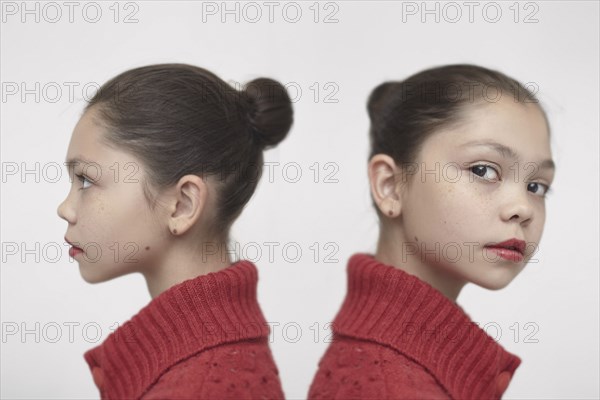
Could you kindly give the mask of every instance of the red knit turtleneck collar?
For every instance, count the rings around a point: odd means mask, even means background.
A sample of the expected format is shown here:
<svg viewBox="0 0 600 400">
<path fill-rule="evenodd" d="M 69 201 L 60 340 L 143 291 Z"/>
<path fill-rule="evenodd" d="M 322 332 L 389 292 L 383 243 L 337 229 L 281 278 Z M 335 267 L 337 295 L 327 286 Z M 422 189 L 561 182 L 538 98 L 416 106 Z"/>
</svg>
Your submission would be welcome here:
<svg viewBox="0 0 600 400">
<path fill-rule="evenodd" d="M 352 256 L 348 263 L 348 292 L 341 309 L 331 327 L 336 334 L 374 342 L 391 347 L 425 367 L 453 398 L 467 399 L 500 398 L 521 361 L 519 357 L 508 352 L 498 343 L 469 318 L 463 309 L 429 284 L 402 270 L 382 263 L 369 254 L 360 253 Z"/>
<path fill-rule="evenodd" d="M 137 314 L 108 336 L 102 344 L 87 351 L 84 356 L 100 389 L 102 398 L 138 398 L 172 365 L 205 349 L 225 343 L 248 339 L 268 337 L 269 328 L 259 307 L 256 296 L 258 272 L 254 264 L 243 259 L 220 271 L 190 279 L 173 286 L 155 298 Z"/>
</svg>

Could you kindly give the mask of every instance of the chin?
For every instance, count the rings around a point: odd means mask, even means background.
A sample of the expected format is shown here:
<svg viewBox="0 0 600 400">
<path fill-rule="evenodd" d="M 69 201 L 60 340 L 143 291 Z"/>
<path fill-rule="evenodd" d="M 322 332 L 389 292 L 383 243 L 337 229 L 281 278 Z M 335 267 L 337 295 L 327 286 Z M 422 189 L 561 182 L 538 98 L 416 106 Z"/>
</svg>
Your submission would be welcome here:
<svg viewBox="0 0 600 400">
<path fill-rule="evenodd" d="M 81 273 L 81 276 L 86 283 L 92 284 L 96 284 L 108 281 L 109 280 L 102 276 L 92 275 L 87 274 L 85 273 Z"/>
<path fill-rule="evenodd" d="M 82 267 L 80 264 L 80 274 L 84 281 L 90 284 L 96 284 L 108 281 L 114 278 L 113 276 L 107 276 L 104 274 L 99 274 L 97 270 L 86 270 L 86 267 Z M 96 264 L 93 264 L 94 269 L 100 266 Z"/>
<path fill-rule="evenodd" d="M 100 277 L 93 276 L 91 277 L 85 274 L 81 274 L 82 277 L 84 281 L 90 284 L 97 284 L 103 282 L 104 282 L 108 279 L 103 279 Z"/>
<path fill-rule="evenodd" d="M 499 276 L 497 277 L 489 276 L 482 279 L 472 280 L 470 281 L 477 285 L 486 289 L 496 291 L 504 288 L 508 286 L 513 280 L 515 276 Z"/>
</svg>

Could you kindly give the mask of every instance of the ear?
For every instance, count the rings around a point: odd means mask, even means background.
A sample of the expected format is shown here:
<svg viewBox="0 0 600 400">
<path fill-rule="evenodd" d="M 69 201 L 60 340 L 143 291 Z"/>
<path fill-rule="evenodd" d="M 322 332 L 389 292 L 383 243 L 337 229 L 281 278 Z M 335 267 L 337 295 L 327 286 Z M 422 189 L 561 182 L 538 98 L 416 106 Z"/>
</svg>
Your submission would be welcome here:
<svg viewBox="0 0 600 400">
<path fill-rule="evenodd" d="M 370 184 L 371 195 L 375 203 L 382 214 L 390 218 L 394 218 L 400 215 L 401 207 L 401 197 L 399 193 L 400 186 L 397 177 L 399 172 L 395 162 L 390 156 L 383 154 L 376 154 L 370 160 L 368 164 L 368 173 Z"/>
<path fill-rule="evenodd" d="M 168 216 L 169 220 L 168 223 L 171 233 L 177 235 L 183 234 L 193 227 L 200 218 L 205 210 L 208 199 L 208 187 L 205 181 L 197 175 L 187 175 L 180 178 L 174 189 L 171 200 L 171 208 Z"/>
</svg>

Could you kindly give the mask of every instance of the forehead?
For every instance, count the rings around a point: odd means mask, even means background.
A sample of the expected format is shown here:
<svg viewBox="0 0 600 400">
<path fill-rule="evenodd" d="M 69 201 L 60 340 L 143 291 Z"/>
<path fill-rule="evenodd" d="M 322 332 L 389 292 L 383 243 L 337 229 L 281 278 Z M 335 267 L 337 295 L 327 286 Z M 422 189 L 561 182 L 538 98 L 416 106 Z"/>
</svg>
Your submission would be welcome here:
<svg viewBox="0 0 600 400">
<path fill-rule="evenodd" d="M 455 127 L 448 129 L 443 129 L 429 138 L 424 145 L 424 151 L 428 153 L 478 151 L 494 148 L 480 144 L 486 142 L 496 142 L 513 150 L 515 156 L 522 161 L 537 161 L 551 158 L 550 138 L 546 121 L 542 112 L 535 104 L 518 103 L 504 99 L 495 103 L 482 103 L 465 107 L 462 121 Z"/>
<path fill-rule="evenodd" d="M 67 154 L 67 159 L 80 153 L 88 154 L 92 150 L 98 146 L 99 142 L 100 127 L 96 124 L 90 111 L 88 111 L 80 118 L 73 130 Z"/>
<path fill-rule="evenodd" d="M 115 161 L 124 161 L 129 158 L 126 154 L 119 151 L 111 147 L 103 140 L 105 129 L 102 125 L 98 123 L 98 117 L 95 110 L 91 109 L 84 113 L 76 125 L 73 131 L 67 152 L 66 162 L 74 161 L 79 162 L 76 166 L 82 163 L 92 162 L 99 164 L 104 167 L 112 165 Z"/>
</svg>

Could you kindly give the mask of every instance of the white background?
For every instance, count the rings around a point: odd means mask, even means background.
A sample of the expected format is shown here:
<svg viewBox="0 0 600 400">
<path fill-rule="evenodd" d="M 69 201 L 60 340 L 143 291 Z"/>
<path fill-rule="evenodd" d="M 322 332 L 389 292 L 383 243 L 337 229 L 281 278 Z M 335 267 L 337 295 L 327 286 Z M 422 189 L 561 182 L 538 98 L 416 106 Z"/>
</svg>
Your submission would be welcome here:
<svg viewBox="0 0 600 400">
<path fill-rule="evenodd" d="M 477 3 L 470 18 L 467 4 L 347 1 L 326 3 L 275 3 L 271 23 L 267 4 L 252 3 L 137 1 L 128 3 L 75 3 L 71 23 L 68 4 L 2 2 L 1 44 L 2 222 L 1 317 L 2 321 L 1 398 L 98 398 L 98 392 L 82 355 L 151 300 L 141 275 L 130 275 L 96 286 L 84 282 L 62 243 L 67 225 L 55 212 L 70 186 L 63 163 L 71 133 L 84 104 L 84 85 L 92 88 L 126 69 L 154 63 L 185 62 L 207 68 L 227 81 L 246 82 L 261 75 L 274 78 L 288 85 L 295 102 L 295 124 L 287 139 L 265 155 L 268 162 L 280 163 L 270 177 L 267 170 L 256 193 L 234 227 L 231 237 L 241 243 L 242 255 L 255 261 L 260 270 L 259 301 L 268 320 L 276 323 L 271 344 L 287 398 L 304 399 L 320 358 L 327 345 L 325 324 L 333 319 L 346 291 L 345 263 L 353 252 L 374 252 L 377 238 L 377 218 L 370 201 L 366 171 L 368 148 L 366 100 L 371 90 L 384 80 L 399 80 L 422 69 L 443 64 L 469 62 L 500 70 L 523 82 L 534 82 L 551 121 L 553 155 L 558 167 L 552 196 L 548 197 L 546 227 L 537 257 L 507 288 L 494 292 L 468 285 L 457 300 L 475 321 L 487 326 L 505 348 L 523 359 L 504 398 L 599 398 L 599 394 L 598 119 L 599 6 L 595 1 L 570 2 L 556 1 Z M 271 261 L 265 245 L 259 259 L 250 243 L 280 242 Z M 297 243 L 303 255 L 296 263 L 280 251 L 286 243 Z M 282 176 L 283 166 L 299 164 L 303 176 L 294 184 L 292 169 Z M 335 163 L 337 183 L 324 183 L 328 162 Z M 324 263 L 328 242 L 334 242 L 336 263 Z M 55 165 L 63 166 L 62 178 L 54 183 Z M 5 251 L 12 242 L 19 247 L 16 255 Z M 320 175 L 315 184 L 314 163 L 319 162 Z M 23 174 L 24 169 L 35 170 L 37 162 L 39 173 Z M 315 262 L 314 243 L 321 249 Z M 15 165 L 20 169 L 14 175 L 7 173 Z M 223 7 L 239 11 L 224 15 Z M 68 324 L 75 324 L 71 339 Z M 416 15 L 405 12 L 416 6 Z M 138 22 L 124 23 L 126 16 Z M 63 248 L 58 257 L 52 249 Z M 95 325 L 103 330 L 98 338 Z M 297 327 L 302 335 L 295 341 Z M 9 91 L 16 84 L 19 92 Z"/>
</svg>

